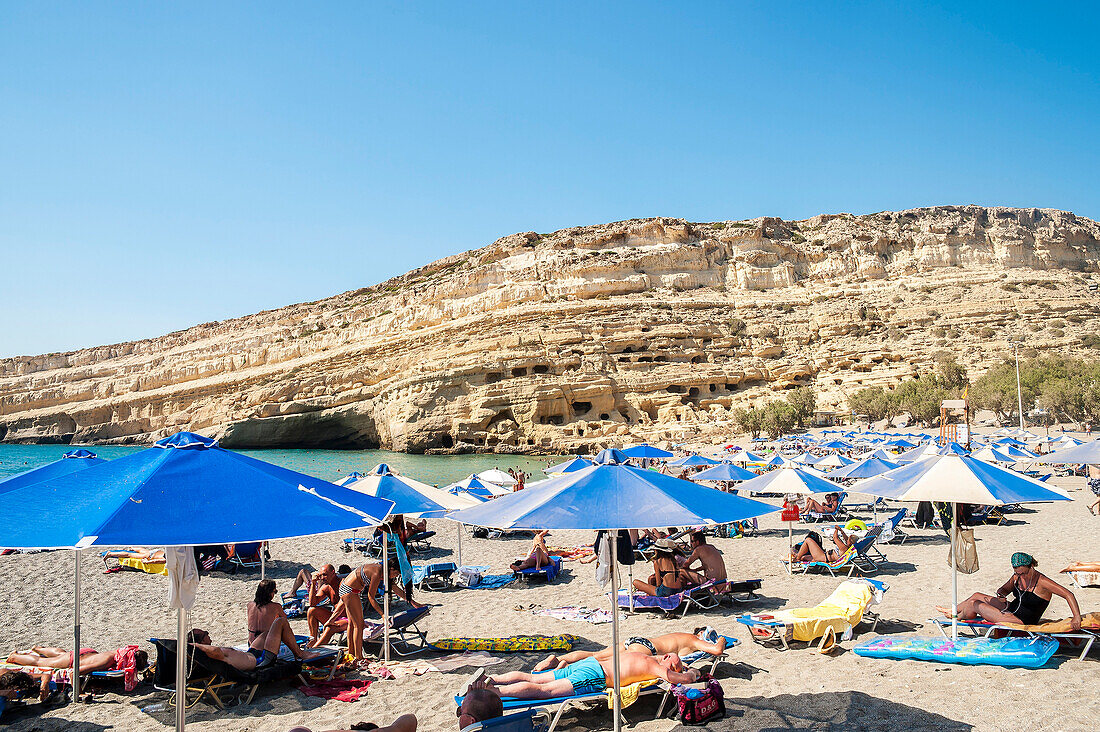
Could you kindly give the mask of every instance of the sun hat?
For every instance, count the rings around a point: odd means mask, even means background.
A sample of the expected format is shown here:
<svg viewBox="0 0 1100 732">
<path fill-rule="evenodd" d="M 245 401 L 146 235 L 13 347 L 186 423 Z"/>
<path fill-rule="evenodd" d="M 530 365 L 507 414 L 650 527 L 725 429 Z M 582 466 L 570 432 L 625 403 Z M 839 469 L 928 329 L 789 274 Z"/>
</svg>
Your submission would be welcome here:
<svg viewBox="0 0 1100 732">
<path fill-rule="evenodd" d="M 655 549 L 659 551 L 672 552 L 676 552 L 676 544 L 670 539 L 666 538 L 662 538 L 657 540 L 654 544 Z"/>
</svg>

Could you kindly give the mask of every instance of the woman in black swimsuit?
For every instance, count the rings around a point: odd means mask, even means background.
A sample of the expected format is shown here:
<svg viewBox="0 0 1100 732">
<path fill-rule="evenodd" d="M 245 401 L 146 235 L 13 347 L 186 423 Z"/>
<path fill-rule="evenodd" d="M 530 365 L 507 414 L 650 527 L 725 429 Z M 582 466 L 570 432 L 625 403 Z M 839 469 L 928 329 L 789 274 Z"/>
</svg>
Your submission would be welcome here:
<svg viewBox="0 0 1100 732">
<path fill-rule="evenodd" d="M 1013 623 L 1033 625 L 1039 622 L 1047 608 L 1053 595 L 1058 595 L 1067 601 L 1073 614 L 1070 627 L 1075 631 L 1081 628 L 1081 615 L 1075 596 L 1070 591 L 1039 572 L 1034 558 L 1023 552 L 1015 552 L 1011 558 L 1014 574 L 993 596 L 977 592 L 958 605 L 958 618 L 965 621 L 980 619 L 990 623 Z M 950 609 L 938 608 L 946 614 L 950 617 Z"/>
</svg>

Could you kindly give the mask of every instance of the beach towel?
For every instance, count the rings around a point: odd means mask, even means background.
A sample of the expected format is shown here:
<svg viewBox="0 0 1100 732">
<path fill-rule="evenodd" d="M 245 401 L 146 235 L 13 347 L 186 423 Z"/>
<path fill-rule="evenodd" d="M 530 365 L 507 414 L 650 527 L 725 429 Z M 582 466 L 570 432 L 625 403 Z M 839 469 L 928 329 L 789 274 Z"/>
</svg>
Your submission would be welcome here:
<svg viewBox="0 0 1100 732">
<path fill-rule="evenodd" d="M 352 680 L 340 679 L 328 681 L 319 681 L 307 686 L 303 685 L 299 687 L 299 691 L 306 696 L 346 702 L 352 702 L 358 700 L 360 696 L 366 693 L 372 682 L 371 680 Z"/>
<path fill-rule="evenodd" d="M 550 555 L 555 555 L 560 556 L 565 560 L 573 560 L 592 556 L 594 552 L 593 547 L 589 545 L 582 545 L 580 546 L 570 547 L 548 546 L 547 550 Z"/>
<path fill-rule="evenodd" d="M 881 636 L 864 642 L 852 649 L 856 655 L 874 658 L 911 659 L 960 664 L 975 665 L 980 664 L 1030 668 L 1038 668 L 1044 665 L 1058 649 L 1058 642 L 1052 638 L 1039 636 L 1026 638 L 961 638 L 954 640 L 943 638 L 899 634 L 890 636 Z"/>
<path fill-rule="evenodd" d="M 638 700 L 641 690 L 655 685 L 659 683 L 660 679 L 650 679 L 633 683 L 620 688 L 620 700 L 621 708 L 625 708 L 631 705 Z M 607 701 L 609 707 L 613 706 L 614 696 L 614 689 L 610 687 L 605 690 Z"/>
<path fill-rule="evenodd" d="M 366 673 L 381 678 L 398 679 L 410 676 L 420 676 L 430 672 L 440 672 L 432 663 L 422 660 L 413 661 L 391 661 L 387 663 L 382 662 L 370 663 Z"/>
<path fill-rule="evenodd" d="M 579 638 L 569 634 L 560 634 L 555 636 L 537 635 L 520 635 L 501 638 L 447 638 L 436 641 L 429 645 L 440 650 L 463 650 L 496 652 L 500 653 L 560 650 L 570 651 Z"/>
<path fill-rule="evenodd" d="M 167 565 L 166 561 L 155 562 L 134 558 L 121 558 L 118 560 L 121 567 L 140 571 L 151 574 L 155 574 L 164 576 L 168 575 Z"/>
<path fill-rule="evenodd" d="M 447 672 L 468 667 L 481 668 L 502 663 L 504 659 L 481 652 L 466 652 L 454 654 L 433 660 L 433 665 L 441 672 Z"/>
<path fill-rule="evenodd" d="M 791 627 L 795 641 L 809 642 L 824 635 L 830 628 L 839 635 L 847 632 L 861 621 L 864 613 L 875 599 L 875 594 L 870 584 L 864 581 L 854 581 L 850 580 L 842 583 L 826 600 L 814 607 L 775 611 L 770 613 L 775 620 L 782 622 Z"/>
<path fill-rule="evenodd" d="M 480 582 L 476 586 L 467 589 L 484 590 L 491 590 L 500 588 L 513 582 L 518 578 L 513 574 L 501 574 L 499 575 L 482 575 Z"/>
<path fill-rule="evenodd" d="M 116 650 L 113 661 L 113 669 L 125 672 L 123 677 L 125 691 L 130 692 L 136 687 L 137 683 L 136 678 L 137 674 L 135 653 L 140 649 L 137 645 L 128 645 Z"/>
<path fill-rule="evenodd" d="M 1074 582 L 1081 587 L 1093 585 L 1100 585 L 1100 562 L 1076 562 L 1059 572 L 1069 574 Z"/>
<path fill-rule="evenodd" d="M 603 609 L 593 609 L 585 607 L 571 606 L 566 607 L 532 610 L 533 614 L 573 621 L 588 622 L 594 624 L 599 624 L 611 622 L 611 613 Z"/>
<path fill-rule="evenodd" d="M 1071 619 L 1066 619 L 1030 625 L 1013 623 L 999 623 L 1000 626 L 1012 629 L 1040 633 L 1072 633 Z M 1100 612 L 1093 612 L 1082 615 L 1081 628 L 1085 630 L 1100 631 Z"/>
</svg>

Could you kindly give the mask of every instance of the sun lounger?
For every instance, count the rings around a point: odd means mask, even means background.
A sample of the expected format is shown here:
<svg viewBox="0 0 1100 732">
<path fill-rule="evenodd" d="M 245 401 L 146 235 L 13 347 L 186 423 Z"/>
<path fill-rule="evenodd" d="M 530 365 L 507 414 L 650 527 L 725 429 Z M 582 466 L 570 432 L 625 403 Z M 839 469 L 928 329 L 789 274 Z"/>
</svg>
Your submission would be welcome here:
<svg viewBox="0 0 1100 732">
<path fill-rule="evenodd" d="M 562 556 L 550 555 L 550 563 L 538 568 L 530 568 L 522 570 L 513 570 L 513 574 L 518 578 L 523 579 L 529 583 L 534 579 L 543 579 L 548 582 L 552 582 L 562 570 Z"/>
<path fill-rule="evenodd" d="M 454 562 L 439 562 L 420 566 L 413 566 L 413 584 L 418 588 L 424 590 L 444 590 L 453 586 L 453 576 L 458 568 Z"/>
<path fill-rule="evenodd" d="M 716 583 L 710 581 L 696 587 L 686 589 L 678 593 L 664 597 L 657 597 L 642 593 L 634 592 L 632 600 L 628 590 L 620 590 L 618 597 L 618 604 L 620 608 L 628 608 L 632 607 L 636 610 L 654 609 L 663 611 L 669 618 L 678 615 L 682 617 L 692 608 L 703 610 L 712 609 L 718 606 L 719 602 L 715 598 L 714 590 Z"/>
<path fill-rule="evenodd" d="M 779 560 L 789 574 L 808 574 L 813 571 L 818 570 L 827 571 L 832 577 L 836 577 L 837 573 L 847 569 L 847 576 L 851 576 L 859 568 L 855 562 L 857 555 L 856 547 L 852 546 L 836 560 L 831 562 L 820 562 L 816 561 L 804 562 L 792 562 L 788 560 Z"/>
<path fill-rule="evenodd" d="M 424 531 L 409 535 L 406 541 L 406 546 L 409 553 L 420 554 L 429 553 L 431 549 L 430 539 L 436 535 L 436 531 Z"/>
<path fill-rule="evenodd" d="M 767 614 L 747 614 L 737 617 L 736 621 L 749 627 L 754 641 L 766 646 L 771 645 L 786 650 L 790 649 L 789 641 L 810 642 L 828 634 L 840 633 L 842 637 L 850 635 L 854 626 L 869 620 L 871 633 L 875 629 L 880 616 L 868 610 L 871 604 L 879 602 L 889 586 L 880 581 L 865 579 L 855 579 L 843 581 L 830 596 L 813 608 L 799 608 L 777 611 Z"/>
<path fill-rule="evenodd" d="M 425 632 L 418 627 L 417 623 L 429 614 L 432 606 L 425 605 L 417 608 L 411 608 L 395 614 L 391 617 L 389 638 L 391 647 L 398 654 L 404 656 L 414 655 L 431 647 L 428 643 Z M 364 645 L 381 646 L 384 638 L 384 628 L 381 622 L 367 622 L 364 634 Z"/>
<path fill-rule="evenodd" d="M 1038 637 L 1052 638 L 1067 649 L 1079 653 L 1078 660 L 1085 660 L 1094 643 L 1100 638 L 1100 622 L 1093 627 L 1082 627 L 1079 631 L 1065 630 L 1043 630 L 1044 625 L 1050 627 L 1051 623 L 1035 625 L 997 624 L 980 621 L 959 621 L 957 626 L 970 637 L 980 637 L 991 638 L 1004 635 L 1033 638 Z M 928 622 L 939 629 L 944 638 L 950 638 L 952 623 L 950 618 L 932 618 Z"/>
<path fill-rule="evenodd" d="M 189 709 L 206 697 L 220 709 L 224 709 L 228 703 L 250 704 L 260 686 L 272 682 L 297 677 L 304 683 L 309 683 L 304 673 L 304 666 L 324 667 L 331 666 L 329 673 L 330 679 L 342 654 L 339 648 L 330 647 L 309 649 L 322 655 L 305 662 L 296 660 L 288 648 L 282 646 L 274 664 L 259 670 L 242 671 L 228 664 L 210 657 L 202 651 L 190 651 L 188 658 L 189 673 L 186 692 L 189 699 L 185 704 Z M 154 639 L 149 640 L 156 647 L 157 658 L 154 670 L 154 688 L 174 693 L 177 646 L 176 639 Z M 171 704 L 175 704 L 173 695 Z"/>
<path fill-rule="evenodd" d="M 838 502 L 836 508 L 831 512 L 824 512 L 808 511 L 803 514 L 802 520 L 807 523 L 812 523 L 839 520 L 847 515 L 847 509 L 844 504 L 848 494 L 847 492 L 840 492 L 838 496 Z"/>
<path fill-rule="evenodd" d="M 461 732 L 534 732 L 545 728 L 550 716 L 542 710 L 528 709 L 481 722 L 477 722 L 462 728 Z M 534 720 L 543 717 L 538 723 Z"/>
<path fill-rule="evenodd" d="M 565 711 L 578 706 L 596 703 L 602 703 L 610 707 L 612 692 L 609 688 L 599 692 L 576 694 L 566 697 L 559 697 L 544 699 L 517 699 L 509 697 L 501 698 L 505 714 L 544 708 L 554 713 L 546 732 L 553 732 Z M 647 685 L 642 685 L 638 692 L 639 697 L 659 693 L 663 695 L 655 717 L 660 718 L 672 694 L 672 686 L 661 681 Z M 706 669 L 712 674 L 720 661 L 726 658 L 726 653 L 713 657 Z M 460 706 L 464 697 L 455 695 L 454 699 L 456 706 Z"/>
</svg>

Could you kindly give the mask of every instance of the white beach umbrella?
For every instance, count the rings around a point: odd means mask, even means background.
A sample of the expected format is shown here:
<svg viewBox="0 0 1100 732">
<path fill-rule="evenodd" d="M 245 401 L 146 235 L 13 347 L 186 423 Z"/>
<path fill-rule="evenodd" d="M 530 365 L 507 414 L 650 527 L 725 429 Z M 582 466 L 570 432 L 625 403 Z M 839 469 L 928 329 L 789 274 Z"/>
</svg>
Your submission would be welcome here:
<svg viewBox="0 0 1100 732">
<path fill-rule="evenodd" d="M 493 468 L 477 474 L 482 480 L 504 487 L 510 488 L 518 484 L 518 481 L 510 474 L 497 468 Z"/>
</svg>

